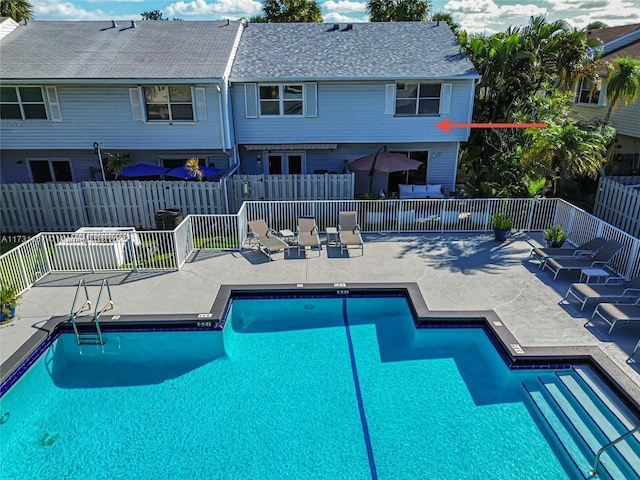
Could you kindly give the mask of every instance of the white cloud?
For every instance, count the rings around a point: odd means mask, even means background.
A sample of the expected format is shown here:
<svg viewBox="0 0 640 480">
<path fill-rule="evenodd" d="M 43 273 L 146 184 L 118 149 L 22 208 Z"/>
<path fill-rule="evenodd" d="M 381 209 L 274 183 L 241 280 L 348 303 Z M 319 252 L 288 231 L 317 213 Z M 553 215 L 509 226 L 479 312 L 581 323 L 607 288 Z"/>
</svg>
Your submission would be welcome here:
<svg viewBox="0 0 640 480">
<path fill-rule="evenodd" d="M 534 4 L 499 5 L 493 0 L 449 0 L 444 7 L 447 12 L 451 13 L 455 21 L 461 24 L 462 28 L 471 33 L 482 33 L 491 34 L 496 32 L 505 30 L 509 25 L 522 25 L 528 23 L 530 17 L 546 13 L 548 9 Z"/>
<path fill-rule="evenodd" d="M 331 12 L 343 13 L 356 12 L 366 12 L 366 2 L 354 2 L 347 0 L 340 0 L 336 1 L 332 0 L 328 0 L 321 4 L 324 10 Z"/>
<path fill-rule="evenodd" d="M 34 20 L 95 20 L 104 19 L 108 16 L 101 9 L 90 11 L 80 8 L 70 1 L 50 0 L 32 0 Z"/>
<path fill-rule="evenodd" d="M 356 18 L 334 12 L 323 14 L 323 22 L 328 23 L 353 23 L 369 21 L 357 16 Z"/>
<path fill-rule="evenodd" d="M 188 2 L 180 1 L 171 4 L 166 7 L 164 11 L 168 17 L 206 17 L 214 14 L 248 16 L 247 17 L 259 14 L 262 10 L 262 4 L 254 0 L 220 0 L 215 2 L 207 3 L 206 0 L 196 0 Z"/>
</svg>

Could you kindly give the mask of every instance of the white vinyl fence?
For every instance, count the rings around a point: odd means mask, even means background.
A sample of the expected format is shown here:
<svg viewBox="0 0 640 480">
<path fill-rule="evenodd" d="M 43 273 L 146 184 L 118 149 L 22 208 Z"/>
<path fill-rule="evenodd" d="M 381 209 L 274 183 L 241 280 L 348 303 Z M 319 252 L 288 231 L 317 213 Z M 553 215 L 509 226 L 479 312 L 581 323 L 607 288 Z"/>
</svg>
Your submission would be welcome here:
<svg viewBox="0 0 640 480">
<path fill-rule="evenodd" d="M 140 229 L 156 228 L 155 215 L 159 210 L 180 209 L 184 215 L 225 214 L 237 212 L 245 200 L 298 200 L 349 199 L 354 197 L 354 174 L 320 174 L 315 175 L 242 175 L 225 178 L 220 182 L 174 181 L 126 181 L 0 185 L 0 201 L 2 205 L 0 226 L 3 233 L 32 233 L 44 231 L 72 231 L 84 226 L 115 227 L 133 226 Z"/>
<path fill-rule="evenodd" d="M 624 248 L 615 258 L 614 264 L 619 272 L 630 279 L 640 274 L 640 240 L 560 199 L 476 199 L 472 200 L 359 200 L 260 202 L 246 202 L 237 214 L 209 215 L 188 215 L 174 230 L 149 232 L 131 231 L 79 233 L 41 233 L 0 257 L 0 282 L 4 285 L 12 285 L 23 292 L 50 272 L 147 271 L 163 271 L 180 270 L 194 250 L 241 250 L 248 231 L 247 221 L 263 218 L 273 230 L 289 229 L 295 231 L 298 217 L 310 215 L 314 217 L 321 231 L 337 226 L 340 211 L 356 211 L 362 232 L 462 232 L 485 231 L 491 229 L 490 215 L 503 211 L 514 217 L 514 229 L 525 231 L 539 231 L 560 223 L 569 231 L 569 240 L 577 244 L 598 236 L 619 241 Z"/>
<path fill-rule="evenodd" d="M 595 204 L 595 213 L 598 217 L 635 236 L 640 238 L 640 177 L 601 177 L 599 182 L 598 191 Z"/>
</svg>

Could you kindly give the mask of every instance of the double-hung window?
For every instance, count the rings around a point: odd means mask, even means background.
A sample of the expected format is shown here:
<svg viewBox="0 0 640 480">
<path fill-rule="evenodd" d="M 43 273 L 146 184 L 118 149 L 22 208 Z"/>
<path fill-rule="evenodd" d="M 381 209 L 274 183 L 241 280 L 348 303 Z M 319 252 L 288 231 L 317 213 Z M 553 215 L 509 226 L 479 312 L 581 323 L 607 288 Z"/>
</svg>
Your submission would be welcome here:
<svg viewBox="0 0 640 480">
<path fill-rule="evenodd" d="M 22 87 L 6 86 L 0 87 L 0 119 L 25 120 L 41 119 L 48 120 L 43 91 L 41 87 L 37 86 L 26 86 Z"/>
<path fill-rule="evenodd" d="M 599 104 L 600 90 L 594 84 L 590 78 L 582 77 L 579 81 L 578 86 L 576 102 L 584 104 L 592 104 L 597 105 Z"/>
<path fill-rule="evenodd" d="M 395 108 L 395 115 L 438 115 L 440 111 L 441 83 L 396 83 Z"/>
<path fill-rule="evenodd" d="M 143 86 L 147 121 L 194 121 L 194 111 L 192 91 L 191 87 L 187 85 L 181 85 L 161 86 Z"/>
<path fill-rule="evenodd" d="M 259 94 L 260 116 L 303 116 L 303 84 L 290 84 L 288 85 L 259 85 Z"/>
</svg>

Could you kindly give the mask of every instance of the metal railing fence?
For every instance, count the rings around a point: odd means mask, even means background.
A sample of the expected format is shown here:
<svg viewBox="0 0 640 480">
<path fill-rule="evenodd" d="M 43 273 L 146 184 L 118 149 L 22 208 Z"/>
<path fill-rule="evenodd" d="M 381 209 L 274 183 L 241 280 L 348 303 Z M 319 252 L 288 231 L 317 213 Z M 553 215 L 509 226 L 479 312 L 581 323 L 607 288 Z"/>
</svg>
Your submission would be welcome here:
<svg viewBox="0 0 640 480">
<path fill-rule="evenodd" d="M 621 274 L 629 278 L 640 276 L 640 240 L 563 200 L 557 199 L 449 199 L 445 200 L 339 200 L 313 201 L 250 201 L 243 204 L 237 214 L 189 215 L 172 231 L 143 231 L 95 233 L 40 233 L 0 257 L 0 282 L 4 285 L 11 285 L 23 292 L 49 273 L 68 272 L 125 271 L 171 271 L 180 270 L 194 250 L 241 250 L 248 232 L 248 221 L 261 218 L 274 230 L 296 230 L 298 217 L 314 216 L 320 231 L 338 226 L 339 211 L 356 211 L 362 232 L 426 233 L 431 232 L 483 232 L 491 229 L 491 216 L 498 212 L 505 212 L 513 218 L 513 228 L 527 232 L 544 230 L 552 225 L 562 224 L 569 233 L 569 241 L 579 244 L 597 236 L 616 240 L 623 244 L 623 250 L 614 258 L 614 265 Z"/>
</svg>

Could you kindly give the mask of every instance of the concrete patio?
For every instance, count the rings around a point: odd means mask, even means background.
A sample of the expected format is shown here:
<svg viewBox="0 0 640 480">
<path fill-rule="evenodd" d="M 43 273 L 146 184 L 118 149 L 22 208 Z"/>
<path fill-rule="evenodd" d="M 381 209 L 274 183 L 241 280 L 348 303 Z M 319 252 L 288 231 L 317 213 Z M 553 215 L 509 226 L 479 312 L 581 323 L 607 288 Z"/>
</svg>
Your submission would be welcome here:
<svg viewBox="0 0 640 480">
<path fill-rule="evenodd" d="M 321 257 L 316 251 L 298 256 L 294 248 L 290 255 L 276 254 L 271 262 L 257 250 L 238 252 L 196 251 L 180 272 L 163 273 L 50 274 L 22 296 L 18 311 L 19 319 L 0 328 L 0 361 L 4 363 L 49 317 L 69 315 L 78 280 L 87 279 L 91 299 L 95 302 L 102 278 L 109 278 L 116 309 L 104 314 L 106 318 L 119 314 L 176 314 L 209 312 L 221 284 L 293 284 L 403 282 L 416 282 L 430 310 L 494 310 L 526 352 L 527 347 L 597 347 L 640 389 L 640 352 L 633 358 L 631 353 L 640 335 L 640 324 L 618 324 L 611 335 L 607 334 L 608 326 L 600 321 L 584 326 L 592 311 L 588 306 L 583 313 L 576 304 L 558 305 L 569 285 L 578 278 L 574 275 L 562 274 L 554 282 L 549 271 L 541 271 L 535 262 L 526 261 L 532 244 L 540 244 L 543 235 L 514 234 L 506 244 L 497 244 L 490 233 L 457 234 L 366 234 L 364 256 L 357 250 L 341 256 L 339 248 L 323 246 Z"/>
</svg>

